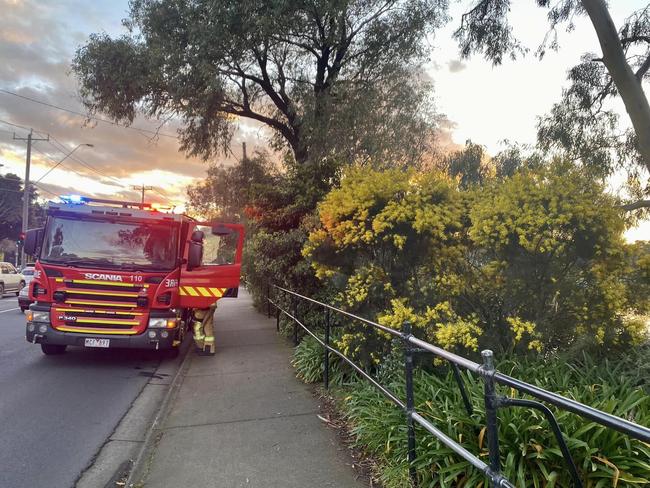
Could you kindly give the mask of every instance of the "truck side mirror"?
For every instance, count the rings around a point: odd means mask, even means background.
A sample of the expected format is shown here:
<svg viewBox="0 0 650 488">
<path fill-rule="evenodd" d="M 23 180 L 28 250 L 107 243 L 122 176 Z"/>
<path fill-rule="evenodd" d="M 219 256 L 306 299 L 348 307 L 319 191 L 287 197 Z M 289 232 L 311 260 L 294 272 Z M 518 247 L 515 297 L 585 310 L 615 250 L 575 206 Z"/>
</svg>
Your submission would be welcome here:
<svg viewBox="0 0 650 488">
<path fill-rule="evenodd" d="M 44 229 L 42 228 L 28 230 L 25 234 L 24 247 L 23 246 L 24 251 L 27 255 L 34 256 L 37 252 L 37 251 L 41 246 L 43 239 Z"/>
<path fill-rule="evenodd" d="M 190 238 L 192 242 L 198 243 L 202 243 L 203 240 L 205 235 L 203 231 L 201 231 L 197 230 L 192 233 L 191 238 Z"/>
<path fill-rule="evenodd" d="M 193 240 L 189 242 L 187 268 L 188 271 L 192 271 L 191 270 L 201 266 L 202 262 L 203 252 L 203 243 L 199 242 Z"/>
</svg>

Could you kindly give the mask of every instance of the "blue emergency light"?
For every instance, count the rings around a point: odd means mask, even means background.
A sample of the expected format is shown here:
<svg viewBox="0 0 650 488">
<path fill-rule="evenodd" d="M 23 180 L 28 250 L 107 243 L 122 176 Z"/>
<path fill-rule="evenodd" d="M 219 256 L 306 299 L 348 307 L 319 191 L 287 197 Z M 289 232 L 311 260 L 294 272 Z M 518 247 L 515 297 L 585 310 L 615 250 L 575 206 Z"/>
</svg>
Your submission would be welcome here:
<svg viewBox="0 0 650 488">
<path fill-rule="evenodd" d="M 86 199 L 80 195 L 63 195 L 58 198 L 67 203 L 74 203 L 79 204 L 84 203 Z"/>
</svg>

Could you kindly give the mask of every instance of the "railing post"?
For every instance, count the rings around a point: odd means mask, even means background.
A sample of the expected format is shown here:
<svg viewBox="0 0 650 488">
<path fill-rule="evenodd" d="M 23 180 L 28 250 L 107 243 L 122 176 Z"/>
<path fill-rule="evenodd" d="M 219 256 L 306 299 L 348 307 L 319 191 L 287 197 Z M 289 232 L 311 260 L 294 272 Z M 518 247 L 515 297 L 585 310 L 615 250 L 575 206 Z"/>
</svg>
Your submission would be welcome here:
<svg viewBox="0 0 650 488">
<path fill-rule="evenodd" d="M 326 346 L 324 352 L 324 372 L 323 376 L 324 382 L 324 387 L 329 390 L 329 369 L 330 365 L 329 356 L 330 352 L 328 348 L 329 348 L 330 344 L 330 309 L 326 307 L 325 314 L 325 332 L 324 341 Z"/>
<path fill-rule="evenodd" d="M 416 486 L 417 480 L 417 475 L 415 466 L 416 454 L 416 444 L 414 424 L 412 416 L 415 410 L 413 384 L 413 350 L 409 340 L 411 333 L 411 325 L 409 321 L 405 321 L 403 325 L 404 351 L 405 359 L 405 378 L 406 400 L 407 431 L 409 476 L 413 486 Z"/>
<path fill-rule="evenodd" d="M 271 318 L 271 304 L 270 297 L 271 299 L 270 292 L 271 287 L 269 283 L 268 282 L 266 288 L 267 308 L 267 317 L 270 318 Z"/>
<path fill-rule="evenodd" d="M 484 399 L 486 415 L 486 425 L 488 445 L 489 463 L 491 471 L 495 475 L 500 474 L 500 461 L 498 431 L 498 418 L 497 414 L 498 404 L 494 378 L 493 376 L 495 371 L 494 362 L 494 356 L 492 350 L 485 350 L 481 352 L 483 360 L 483 376 L 485 384 L 484 387 Z"/>
<path fill-rule="evenodd" d="M 276 289 L 276 332 L 280 331 L 280 301 L 279 292 L 278 294 Z"/>
<path fill-rule="evenodd" d="M 298 346 L 298 325 L 296 321 L 298 317 L 297 316 L 297 302 L 296 298 L 292 294 L 292 314 L 294 318 L 293 323 L 293 342 L 294 346 Z"/>
</svg>

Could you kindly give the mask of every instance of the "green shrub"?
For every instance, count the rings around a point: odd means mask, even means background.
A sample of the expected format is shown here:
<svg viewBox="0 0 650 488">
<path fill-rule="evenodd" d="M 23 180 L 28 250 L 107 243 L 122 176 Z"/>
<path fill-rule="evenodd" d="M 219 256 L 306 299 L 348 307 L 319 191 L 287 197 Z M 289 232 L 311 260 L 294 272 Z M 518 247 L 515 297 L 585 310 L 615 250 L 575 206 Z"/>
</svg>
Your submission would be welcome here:
<svg viewBox="0 0 650 488">
<path fill-rule="evenodd" d="M 622 361 L 616 364 L 606 361 L 599 363 L 586 356 L 579 363 L 571 364 L 557 359 L 546 362 L 541 360 L 501 361 L 498 370 L 599 409 L 646 426 L 650 425 L 650 397 L 639 387 L 645 380 L 643 371 L 635 371 L 632 362 Z M 650 484 L 650 446 L 568 412 L 553 409 L 586 487 L 643 486 Z M 406 456 L 406 427 L 404 414 L 367 382 L 357 379 L 336 390 L 340 407 L 349 420 L 357 444 L 379 461 L 380 469 L 378 475 L 385 488 L 408 487 Z M 510 407 L 499 410 L 501 459 L 504 473 L 517 487 L 571 487 L 570 476 L 556 441 L 543 414 L 529 409 Z M 467 372 L 463 374 L 475 412 L 470 416 L 464 408 L 460 392 L 450 371 L 445 367 L 430 371 L 419 368 L 415 378 L 415 397 L 418 412 L 481 459 L 487 460 L 487 441 L 484 430 L 483 381 Z M 417 470 L 420 487 L 463 487 L 488 486 L 484 476 L 422 429 L 417 428 Z M 322 349 L 313 338 L 307 338 L 296 348 L 294 363 L 300 377 L 309 382 L 322 381 Z M 382 382 L 400 397 L 404 398 L 400 353 L 395 347 L 395 352 L 388 357 L 378 372 Z M 500 387 L 500 394 L 519 396 L 515 391 Z"/>
<path fill-rule="evenodd" d="M 309 336 L 303 339 L 295 349 L 292 364 L 296 368 L 297 376 L 304 382 L 309 384 L 318 383 L 323 381 L 324 367 L 324 353 L 323 348 L 313 337 Z M 335 385 L 340 386 L 353 378 L 353 371 L 345 364 L 334 353 L 330 353 L 330 385 Z"/>
<path fill-rule="evenodd" d="M 375 170 L 365 167 L 346 170 L 339 187 L 332 190 L 319 204 L 317 225 L 310 230 L 303 252 L 326 287 L 338 290 L 337 304 L 346 310 L 398 329 L 408 320 L 419 337 L 468 356 L 488 347 L 500 353 L 525 355 L 561 351 L 578 355 L 585 349 L 597 354 L 614 354 L 642 343 L 646 338 L 645 321 L 650 310 L 647 292 L 650 263 L 649 248 L 624 244 L 625 222 L 613 199 L 591 175 L 559 159 L 539 169 L 520 171 L 512 176 L 467 189 L 438 170 Z M 390 338 L 357 323 L 348 327 L 339 345 L 342 351 L 369 367 L 378 364 Z"/>
</svg>

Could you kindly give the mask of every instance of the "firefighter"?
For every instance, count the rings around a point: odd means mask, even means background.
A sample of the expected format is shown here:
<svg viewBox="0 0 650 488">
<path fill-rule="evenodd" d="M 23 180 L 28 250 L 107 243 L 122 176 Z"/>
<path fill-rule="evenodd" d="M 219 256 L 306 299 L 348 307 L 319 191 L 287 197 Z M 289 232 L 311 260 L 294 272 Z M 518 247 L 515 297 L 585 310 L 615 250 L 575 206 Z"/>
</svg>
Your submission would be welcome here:
<svg viewBox="0 0 650 488">
<path fill-rule="evenodd" d="M 213 326 L 214 316 L 217 306 L 217 301 L 209 309 L 195 309 L 194 312 L 193 332 L 194 340 L 200 354 L 207 355 L 214 355 L 215 349 L 214 327 Z"/>
</svg>

